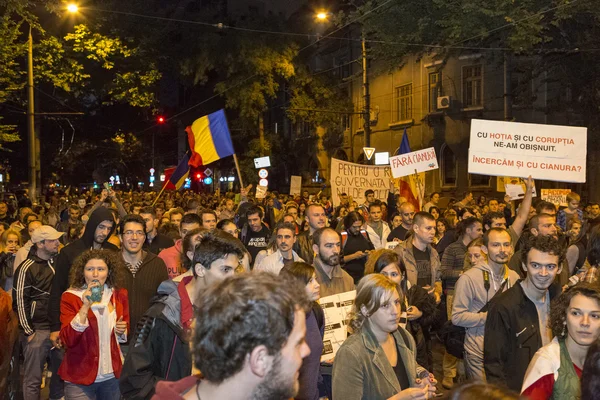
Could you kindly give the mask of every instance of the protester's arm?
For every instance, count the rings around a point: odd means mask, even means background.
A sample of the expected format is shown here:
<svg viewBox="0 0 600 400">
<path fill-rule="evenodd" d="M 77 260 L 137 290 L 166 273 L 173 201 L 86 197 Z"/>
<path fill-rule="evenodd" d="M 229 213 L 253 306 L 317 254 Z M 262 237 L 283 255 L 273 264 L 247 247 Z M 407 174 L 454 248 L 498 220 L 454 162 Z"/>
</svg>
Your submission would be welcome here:
<svg viewBox="0 0 600 400">
<path fill-rule="evenodd" d="M 454 251 L 454 247 L 449 247 L 444 252 L 442 256 L 441 265 L 441 276 L 443 280 L 448 279 L 455 279 L 459 277 L 462 272 L 462 268 L 456 269 L 454 266 L 457 262 L 457 258 L 460 258 L 459 263 L 462 267 L 464 261 L 464 257 L 457 257 L 456 251 Z"/>
<path fill-rule="evenodd" d="M 102 206 L 103 202 L 105 201 L 108 196 L 108 191 L 105 189 L 103 189 L 101 193 L 100 198 L 92 207 L 87 213 L 88 217 L 98 208 Z"/>
<path fill-rule="evenodd" d="M 507 381 L 505 371 L 506 356 L 511 346 L 511 341 L 515 339 L 512 338 L 506 322 L 507 320 L 505 309 L 502 305 L 492 302 L 485 325 L 484 346 L 484 364 L 486 376 L 488 382 L 502 386 L 506 386 Z"/>
<path fill-rule="evenodd" d="M 33 327 L 30 311 L 32 302 L 31 299 L 32 277 L 29 268 L 24 268 L 25 264 L 18 268 L 13 284 L 13 294 L 14 298 L 13 303 L 14 304 L 13 308 L 18 318 L 21 327 L 24 331 L 24 335 L 28 337 L 36 333 Z"/>
<path fill-rule="evenodd" d="M 128 214 L 118 199 L 115 192 L 111 189 L 108 193 L 110 199 L 116 204 L 120 218 L 122 218 Z"/>
<path fill-rule="evenodd" d="M 569 276 L 573 275 L 575 271 L 576 264 L 578 260 L 579 256 L 579 249 L 576 245 L 572 245 L 570 246 L 569 246 L 566 252 L 566 258 L 569 270 Z"/>
<path fill-rule="evenodd" d="M 453 299 L 452 316 L 451 318 L 454 325 L 467 328 L 484 326 L 488 313 L 485 312 L 481 313 L 477 309 L 474 313 L 472 307 L 472 302 L 474 294 L 473 286 L 473 282 L 468 275 L 463 275 L 457 281 L 455 289 L 455 294 Z"/>
<path fill-rule="evenodd" d="M 83 333 L 89 326 L 89 322 L 86 318 L 85 322 L 80 320 L 80 314 L 82 311 L 83 305 L 81 308 L 77 307 L 71 302 L 69 302 L 64 295 L 61 299 L 60 308 L 60 314 L 61 323 L 60 338 L 62 343 L 68 348 L 73 348 L 79 344 Z M 86 316 L 89 307 L 83 310 Z"/>
<path fill-rule="evenodd" d="M 529 176 L 526 182 L 526 191 L 525 195 L 515 219 L 512 225 L 511 225 L 515 233 L 519 236 L 521 235 L 526 224 L 528 219 L 530 209 L 532 205 L 532 194 L 535 183 L 531 176 Z"/>
</svg>

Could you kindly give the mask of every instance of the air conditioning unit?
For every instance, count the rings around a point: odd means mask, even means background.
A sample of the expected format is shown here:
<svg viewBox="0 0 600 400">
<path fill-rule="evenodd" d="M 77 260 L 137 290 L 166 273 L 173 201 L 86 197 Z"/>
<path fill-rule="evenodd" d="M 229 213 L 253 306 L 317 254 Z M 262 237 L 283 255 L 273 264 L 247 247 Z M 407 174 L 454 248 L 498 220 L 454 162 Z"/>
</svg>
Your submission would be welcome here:
<svg viewBox="0 0 600 400">
<path fill-rule="evenodd" d="M 437 108 L 438 110 L 445 109 L 449 109 L 451 105 L 451 96 L 438 96 L 437 101 Z"/>
</svg>

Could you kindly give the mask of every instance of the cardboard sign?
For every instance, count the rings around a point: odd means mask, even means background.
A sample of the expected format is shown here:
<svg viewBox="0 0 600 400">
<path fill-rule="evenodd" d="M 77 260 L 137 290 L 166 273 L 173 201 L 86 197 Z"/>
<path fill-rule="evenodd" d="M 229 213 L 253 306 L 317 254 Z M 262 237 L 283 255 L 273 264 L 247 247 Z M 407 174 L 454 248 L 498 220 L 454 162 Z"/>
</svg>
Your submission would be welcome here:
<svg viewBox="0 0 600 400">
<path fill-rule="evenodd" d="M 569 193 L 571 193 L 571 189 L 541 189 L 541 199 L 550 202 L 554 204 L 558 207 L 559 206 L 567 207 L 568 203 L 566 198 Z"/>
<path fill-rule="evenodd" d="M 302 180 L 301 176 L 291 176 L 290 183 L 290 195 L 300 195 L 301 193 Z"/>
<path fill-rule="evenodd" d="M 325 324 L 323 342 L 324 346 L 320 361 L 326 361 L 332 359 L 335 355 L 340 347 L 347 337 L 348 333 L 347 328 L 347 321 L 356 297 L 356 290 L 321 298 L 319 302 L 324 312 L 325 320 Z"/>
<path fill-rule="evenodd" d="M 332 193 L 332 201 L 335 206 L 340 205 L 340 194 L 345 193 L 353 198 L 360 205 L 365 202 L 364 192 L 369 189 L 375 191 L 375 198 L 386 202 L 388 194 L 393 185 L 390 168 L 389 166 L 379 166 L 356 164 L 332 158 L 330 178 Z"/>
<path fill-rule="evenodd" d="M 256 188 L 256 192 L 255 197 L 258 199 L 262 199 L 266 197 L 268 187 L 259 185 Z"/>
<path fill-rule="evenodd" d="M 530 175 L 535 179 L 570 182 L 585 182 L 586 168 L 587 134 L 587 128 L 577 127 L 480 120 L 473 119 L 471 125 L 468 173 L 498 176 L 512 176 L 525 177 Z"/>
<path fill-rule="evenodd" d="M 437 169 L 439 168 L 434 147 L 399 155 L 389 158 L 390 165 L 393 177 L 397 178 L 421 172 Z"/>
</svg>

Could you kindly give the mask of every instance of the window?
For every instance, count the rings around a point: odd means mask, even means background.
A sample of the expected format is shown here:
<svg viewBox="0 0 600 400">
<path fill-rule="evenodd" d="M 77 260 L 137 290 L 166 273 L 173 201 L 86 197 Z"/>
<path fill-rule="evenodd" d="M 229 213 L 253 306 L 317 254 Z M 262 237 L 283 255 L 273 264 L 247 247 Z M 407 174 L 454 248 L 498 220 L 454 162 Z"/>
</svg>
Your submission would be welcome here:
<svg viewBox="0 0 600 400">
<path fill-rule="evenodd" d="M 456 186 L 457 178 L 457 170 L 456 159 L 454 154 L 452 150 L 445 143 L 441 150 L 441 165 L 440 172 L 441 176 L 442 186 L 447 187 L 449 186 L 454 187 Z"/>
<path fill-rule="evenodd" d="M 473 174 L 469 174 L 469 186 L 475 187 L 476 186 L 481 186 L 490 187 L 491 177 L 486 175 Z"/>
<path fill-rule="evenodd" d="M 484 104 L 482 98 L 483 92 L 483 81 L 482 77 L 483 69 L 482 65 L 475 65 L 471 66 L 467 66 L 463 67 L 463 108 L 480 107 Z"/>
<path fill-rule="evenodd" d="M 396 121 L 404 121 L 412 119 L 412 84 L 407 84 L 396 88 Z"/>
<path fill-rule="evenodd" d="M 442 90 L 441 79 L 441 72 L 434 72 L 429 74 L 429 112 L 435 112 L 437 109 L 437 102 L 438 96 L 442 95 L 441 88 Z"/>
</svg>

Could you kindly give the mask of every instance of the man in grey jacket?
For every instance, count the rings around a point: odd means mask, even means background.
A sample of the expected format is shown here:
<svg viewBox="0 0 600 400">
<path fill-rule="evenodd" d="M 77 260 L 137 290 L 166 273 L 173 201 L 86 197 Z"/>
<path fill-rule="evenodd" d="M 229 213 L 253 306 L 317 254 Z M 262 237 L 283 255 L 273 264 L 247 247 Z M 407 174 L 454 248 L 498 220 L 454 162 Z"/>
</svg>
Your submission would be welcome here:
<svg viewBox="0 0 600 400">
<path fill-rule="evenodd" d="M 487 304 L 498 291 L 503 291 L 511 287 L 519 278 L 518 274 L 508 268 L 507 264 L 513 252 L 510 235 L 505 229 L 493 228 L 484 233 L 482 251 L 487 257 L 487 264 L 477 264 L 461 275 L 456 284 L 452 312 L 452 324 L 466 328 L 466 333 L 464 345 L 465 352 L 464 356 L 466 373 L 469 379 L 485 381 L 485 377 L 483 359 L 485 322 L 487 317 Z"/>
</svg>

